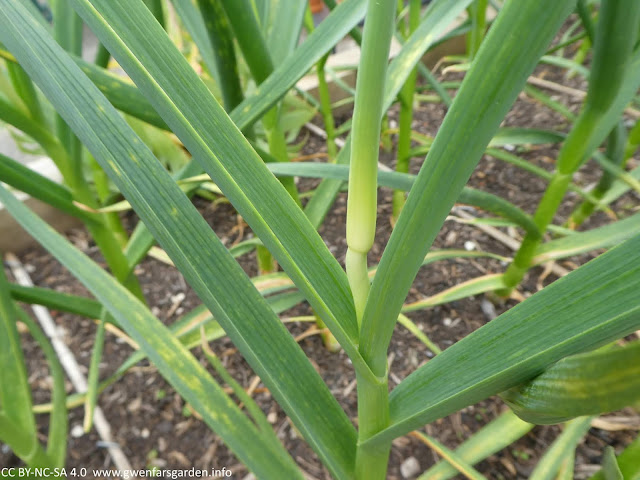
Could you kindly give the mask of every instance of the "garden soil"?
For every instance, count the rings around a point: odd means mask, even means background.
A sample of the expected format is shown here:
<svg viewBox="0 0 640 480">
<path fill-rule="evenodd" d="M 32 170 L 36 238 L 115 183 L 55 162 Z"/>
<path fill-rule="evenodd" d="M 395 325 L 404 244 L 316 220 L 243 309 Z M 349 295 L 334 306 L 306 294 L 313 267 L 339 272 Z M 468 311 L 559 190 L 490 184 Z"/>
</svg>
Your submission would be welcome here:
<svg viewBox="0 0 640 480">
<path fill-rule="evenodd" d="M 116 441 L 135 468 L 155 467 L 179 469 L 227 467 L 236 479 L 251 478 L 248 471 L 148 362 L 142 362 L 98 397 Z M 441 349 L 445 349 L 494 318 L 517 302 L 490 303 L 485 296 L 477 296 L 408 315 Z M 176 269 L 148 257 L 135 269 L 151 309 L 167 325 L 199 304 L 199 300 Z M 546 181 L 485 155 L 472 177 L 469 185 L 502 196 L 531 214 L 546 187 Z M 559 426 L 539 426 L 514 444 L 477 465 L 477 469 L 491 479 L 527 479 L 538 460 L 561 431 Z M 298 342 L 342 406 L 356 424 L 356 394 L 353 368 L 343 352 L 329 353 L 318 334 L 307 336 Z M 506 266 L 497 260 L 478 258 L 437 262 L 422 269 L 411 288 L 408 301 L 418 300 L 480 275 L 503 272 Z M 311 479 L 329 479 L 328 473 L 260 382 L 252 393 L 287 450 Z M 426 432 L 453 449 L 507 408 L 495 396 L 426 426 Z M 107 449 L 94 431 L 82 434 L 83 408 L 71 409 L 67 467 L 113 468 Z M 597 470 L 605 446 L 612 445 L 620 452 L 638 433 L 632 429 L 615 431 L 591 428 L 576 452 L 576 478 L 586 478 Z M 389 351 L 391 389 L 434 355 L 404 327 L 397 326 Z M 20 256 L 37 285 L 68 293 L 90 295 L 72 276 L 42 249 L 33 249 Z M 437 238 L 433 248 L 474 248 L 510 257 L 512 250 L 477 228 L 448 219 Z M 413 463 L 413 478 L 439 460 L 439 456 L 413 437 L 406 436 L 393 441 L 388 479 L 402 479 Z M 195 204 L 227 247 L 253 235 L 228 203 L 194 200 Z M 94 321 L 61 312 L 50 311 L 86 375 L 96 328 Z M 503 125 L 567 130 L 564 118 L 522 93 Z M 319 232 L 332 252 L 342 263 L 346 252 L 345 233 L 346 194 L 340 194 Z M 24 335 L 24 345 L 35 403 L 49 402 L 52 381 L 40 350 L 28 336 Z M 254 373 L 225 337 L 211 344 L 233 377 L 245 387 L 256 386 Z M 370 264 L 378 263 L 390 235 L 391 190 L 380 188 L 376 242 L 369 255 Z M 133 350 L 120 338 L 107 334 L 100 371 L 101 378 L 107 378 Z M 443 105 L 425 102 L 417 104 L 413 128 L 424 134 L 435 135 L 445 113 Z M 540 146 L 519 154 L 534 164 L 551 172 L 558 147 Z M 558 278 L 538 267 L 529 273 L 519 292 L 525 297 Z M 68 239 L 99 263 L 105 265 L 84 229 L 68 232 Z M 585 85 L 579 78 L 567 79 L 551 67 L 540 66 L 535 76 L 584 90 Z M 614 211 L 623 218 L 639 208 L 638 196 L 629 193 L 614 204 Z M 298 139 L 306 142 L 301 156 L 327 152 L 322 140 L 304 131 Z M 590 162 L 575 176 L 578 183 L 586 187 L 597 181 L 600 169 Z M 555 221 L 563 222 L 580 198 L 569 193 Z M 581 100 L 562 92 L 546 91 L 576 112 Z M 5 447 L 0 450 L 0 467 L 16 466 L 21 463 Z M 249 275 L 257 275 L 255 256 L 249 253 L 238 260 Z M 598 251 L 559 263 L 570 270 L 598 255 Z M 596 213 L 582 228 L 589 229 L 611 221 L 604 213 Z M 310 332 L 311 324 L 299 322 L 287 325 L 295 337 Z M 305 303 L 283 313 L 284 318 L 311 314 Z M 395 152 L 381 152 L 381 161 L 393 168 Z M 319 183 L 313 180 L 298 180 L 300 190 L 310 190 Z M 47 431 L 47 415 L 38 416 L 43 442 Z M 439 72 L 441 81 L 459 79 L 459 74 Z M 413 158 L 410 170 L 417 174 L 423 158 Z M 502 233 L 520 239 L 521 231 L 501 228 Z M 123 219 L 130 229 L 135 223 L 135 215 L 127 214 Z M 634 411 L 628 410 L 608 416 L 638 416 Z M 206 366 L 200 347 L 194 349 L 195 356 Z M 395 108 L 389 114 L 391 128 L 398 117 Z M 482 212 L 459 206 L 472 215 L 483 216 Z M 451 372 L 451 381 L 455 383 L 455 372 Z"/>
</svg>

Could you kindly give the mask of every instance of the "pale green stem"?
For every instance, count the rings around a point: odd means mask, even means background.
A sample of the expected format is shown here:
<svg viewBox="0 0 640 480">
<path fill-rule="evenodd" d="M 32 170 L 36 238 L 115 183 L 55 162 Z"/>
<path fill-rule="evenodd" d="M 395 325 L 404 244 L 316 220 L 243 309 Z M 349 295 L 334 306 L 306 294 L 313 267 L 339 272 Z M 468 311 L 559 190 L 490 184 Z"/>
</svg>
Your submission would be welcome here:
<svg viewBox="0 0 640 480">
<path fill-rule="evenodd" d="M 579 167 L 588 153 L 586 150 L 588 142 L 597 126 L 598 116 L 588 108 L 583 111 L 563 145 L 559 154 L 557 162 L 557 168 L 539 205 L 534 216 L 534 221 L 539 231 L 535 233 L 527 233 L 512 263 L 505 273 L 504 280 L 507 288 L 499 293 L 507 296 L 512 289 L 519 284 L 530 267 L 537 248 L 542 238 L 541 233 L 546 231 L 565 195 L 571 182 L 572 175 Z"/>
<path fill-rule="evenodd" d="M 413 105 L 414 95 L 417 77 L 417 68 L 414 68 L 403 86 L 399 95 L 400 103 L 399 126 L 399 130 L 397 152 L 397 161 L 396 170 L 401 173 L 409 173 L 411 142 L 411 129 L 413 117 Z M 411 0 L 409 7 L 409 25 L 408 32 L 405 31 L 405 38 L 411 35 L 416 29 L 420 22 L 421 0 Z M 393 194 L 392 207 L 392 224 L 394 225 L 405 203 L 405 192 L 400 190 L 395 190 Z"/>
<path fill-rule="evenodd" d="M 367 254 L 374 242 L 377 210 L 377 169 L 382 111 L 382 105 L 389 51 L 394 25 L 395 0 L 370 0 L 365 23 L 360 64 L 358 72 L 352 130 L 351 158 L 347 210 L 347 245 L 346 269 L 354 300 L 358 322 L 360 325 L 370 286 L 367 269 Z M 361 480 L 381 480 L 385 478 L 390 447 L 390 443 L 374 448 L 362 446 L 366 440 L 389 425 L 389 408 L 387 371 L 385 375 L 379 378 L 357 374 L 359 438 L 356 456 L 356 479 Z"/>
<path fill-rule="evenodd" d="M 46 121 L 37 92 L 33 83 L 21 66 L 11 62 L 7 62 L 7 69 L 13 86 L 27 108 L 32 119 L 41 126 L 46 126 Z"/>
<path fill-rule="evenodd" d="M 370 282 L 368 274 L 367 261 L 367 252 L 361 252 L 348 248 L 345 261 L 346 270 L 353 296 L 358 324 L 360 326 L 370 288 Z"/>
<path fill-rule="evenodd" d="M 486 26 L 486 12 L 488 4 L 488 0 L 477 0 L 467 9 L 471 20 L 472 26 L 467 38 L 467 54 L 472 61 L 479 49 L 485 34 Z"/>
<path fill-rule="evenodd" d="M 612 131 L 609 136 L 606 153 L 608 161 L 617 166 L 623 166 L 626 142 L 626 129 L 621 121 Z M 585 221 L 595 210 L 596 206 L 595 202 L 587 200 L 583 202 L 574 210 L 569 219 L 568 224 L 570 228 L 575 229 Z M 597 185 L 591 193 L 597 201 L 601 200 L 610 188 L 616 177 L 612 172 L 605 170 L 602 175 Z"/>
<path fill-rule="evenodd" d="M 337 156 L 337 147 L 335 141 L 335 124 L 332 111 L 330 92 L 326 77 L 325 66 L 329 57 L 330 51 L 316 63 L 316 70 L 318 82 L 318 91 L 320 112 L 325 126 L 327 150 L 329 161 L 333 163 Z M 305 15 L 305 27 L 310 35 L 315 29 L 310 8 L 307 8 Z"/>
</svg>

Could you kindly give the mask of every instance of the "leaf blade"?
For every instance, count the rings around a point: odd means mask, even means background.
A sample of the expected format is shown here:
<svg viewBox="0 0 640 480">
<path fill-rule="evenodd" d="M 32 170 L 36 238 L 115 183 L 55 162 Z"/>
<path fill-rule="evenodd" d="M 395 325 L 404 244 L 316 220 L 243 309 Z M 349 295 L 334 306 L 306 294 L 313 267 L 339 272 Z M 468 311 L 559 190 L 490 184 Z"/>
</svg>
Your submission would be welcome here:
<svg viewBox="0 0 640 480">
<path fill-rule="evenodd" d="M 449 348 L 405 379 L 390 395 L 392 426 L 380 434 L 377 441 L 387 440 L 489 396 L 500 392 L 534 377 L 551 364 L 566 356 L 598 347 L 634 331 L 640 326 L 640 307 L 636 294 L 640 286 L 640 236 L 636 236 L 555 282 Z M 455 385 L 451 386 L 450 376 L 446 372 L 457 371 Z"/>
</svg>

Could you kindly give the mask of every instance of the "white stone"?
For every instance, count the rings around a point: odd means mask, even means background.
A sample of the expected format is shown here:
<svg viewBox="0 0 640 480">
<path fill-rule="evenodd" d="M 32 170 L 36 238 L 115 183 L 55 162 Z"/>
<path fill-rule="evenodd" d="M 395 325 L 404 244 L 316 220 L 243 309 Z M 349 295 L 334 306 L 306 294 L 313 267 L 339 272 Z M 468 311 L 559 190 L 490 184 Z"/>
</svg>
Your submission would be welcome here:
<svg viewBox="0 0 640 480">
<path fill-rule="evenodd" d="M 420 473 L 421 469 L 420 465 L 417 459 L 412 456 L 403 461 L 400 467 L 401 475 L 402 473 L 403 478 L 410 478 Z"/>
</svg>

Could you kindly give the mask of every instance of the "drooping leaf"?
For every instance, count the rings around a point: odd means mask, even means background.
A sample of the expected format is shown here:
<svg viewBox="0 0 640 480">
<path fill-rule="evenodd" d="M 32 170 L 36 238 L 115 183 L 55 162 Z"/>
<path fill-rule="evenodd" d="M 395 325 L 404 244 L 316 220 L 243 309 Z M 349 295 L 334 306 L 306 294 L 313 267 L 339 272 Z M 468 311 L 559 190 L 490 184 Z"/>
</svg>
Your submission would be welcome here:
<svg viewBox="0 0 640 480">
<path fill-rule="evenodd" d="M 569 355 L 591 350 L 640 329 L 640 302 L 636 293 L 640 287 L 640 236 L 636 236 L 555 282 L 447 349 L 408 377 L 392 392 L 390 398 L 391 426 L 370 441 L 387 441 L 466 406 L 534 378 L 552 364 Z"/>
</svg>

